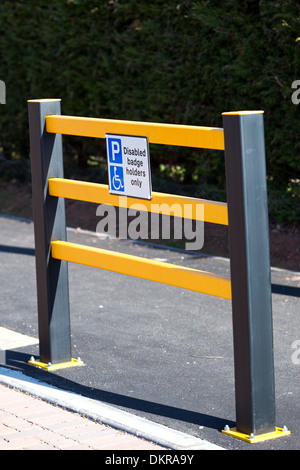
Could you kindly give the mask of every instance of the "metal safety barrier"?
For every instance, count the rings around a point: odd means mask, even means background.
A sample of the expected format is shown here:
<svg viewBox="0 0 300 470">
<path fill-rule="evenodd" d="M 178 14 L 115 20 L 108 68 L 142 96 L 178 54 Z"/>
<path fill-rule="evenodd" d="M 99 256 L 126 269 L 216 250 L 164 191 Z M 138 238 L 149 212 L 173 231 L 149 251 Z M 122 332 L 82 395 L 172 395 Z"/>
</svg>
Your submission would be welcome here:
<svg viewBox="0 0 300 470">
<path fill-rule="evenodd" d="M 56 99 L 28 100 L 32 175 L 33 208 L 35 233 L 37 288 L 40 352 L 39 366 L 75 365 L 76 361 L 71 358 L 70 317 L 67 263 L 73 262 L 134 276 L 232 300 L 236 403 L 236 428 L 224 432 L 251 442 L 285 435 L 286 431 L 275 426 L 274 369 L 268 219 L 263 118 L 263 111 L 247 111 L 223 113 L 223 128 L 162 124 L 66 116 L 61 115 L 60 100 Z M 163 215 L 165 207 L 174 205 L 180 208 L 187 202 L 193 205 L 204 204 L 204 221 L 229 226 L 229 239 L 231 270 L 230 278 L 203 271 L 67 242 L 64 198 L 128 207 L 139 199 L 120 197 L 110 194 L 106 185 L 64 179 L 63 166 L 62 134 L 90 137 L 104 138 L 107 133 L 148 137 L 149 143 L 224 150 L 225 156 L 227 203 L 223 203 L 154 192 L 151 201 L 142 200 L 149 212 L 155 205 Z M 196 210 L 190 217 L 196 219 Z"/>
</svg>

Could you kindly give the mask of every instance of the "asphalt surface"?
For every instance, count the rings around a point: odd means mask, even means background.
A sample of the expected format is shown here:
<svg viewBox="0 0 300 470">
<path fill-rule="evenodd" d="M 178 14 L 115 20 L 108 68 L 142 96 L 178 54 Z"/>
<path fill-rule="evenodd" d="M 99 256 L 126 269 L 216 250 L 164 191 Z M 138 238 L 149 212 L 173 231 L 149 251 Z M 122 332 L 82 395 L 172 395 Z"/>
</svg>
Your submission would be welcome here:
<svg viewBox="0 0 300 470">
<path fill-rule="evenodd" d="M 69 280 L 73 358 L 81 357 L 85 366 L 48 372 L 28 365 L 31 356 L 39 357 L 38 344 L 0 346 L 0 366 L 11 373 L 17 373 L 31 380 L 39 381 L 63 392 L 68 392 L 119 411 L 135 419 L 144 419 L 148 422 L 158 426 L 207 442 L 228 450 L 300 450 L 300 390 L 299 383 L 300 361 L 300 273 L 272 268 L 272 286 L 277 426 L 287 425 L 292 435 L 257 444 L 249 444 L 225 435 L 221 431 L 225 425 L 235 426 L 234 376 L 231 313 L 231 302 L 221 299 L 153 282 L 69 263 Z M 0 216 L 0 327 L 38 339 L 33 222 Z M 217 273 L 229 274 L 229 261 L 225 259 L 185 253 L 144 244 L 102 238 L 93 233 L 68 228 L 68 240 L 74 242 L 202 269 Z"/>
</svg>

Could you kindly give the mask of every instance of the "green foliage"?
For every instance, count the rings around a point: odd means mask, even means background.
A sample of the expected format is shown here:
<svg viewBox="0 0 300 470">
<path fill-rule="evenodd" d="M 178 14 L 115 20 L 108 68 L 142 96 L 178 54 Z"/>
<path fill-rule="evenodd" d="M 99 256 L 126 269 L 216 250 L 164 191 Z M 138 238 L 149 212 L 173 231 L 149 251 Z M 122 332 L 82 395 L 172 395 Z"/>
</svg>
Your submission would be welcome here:
<svg viewBox="0 0 300 470">
<path fill-rule="evenodd" d="M 63 114 L 222 127 L 222 112 L 245 109 L 264 109 L 268 180 L 271 187 L 289 195 L 288 189 L 292 179 L 299 180 L 300 150 L 298 107 L 291 102 L 291 83 L 300 77 L 300 10 L 297 2 L 290 0 L 263 2 L 256 0 L 248 1 L 218 0 L 154 0 L 150 2 L 142 0 L 31 0 L 2 0 L 0 4 L 0 79 L 6 82 L 6 105 L 0 106 L 0 142 L 5 158 L 28 158 L 29 150 L 27 100 L 37 98 L 61 98 Z M 186 184 L 213 185 L 220 190 L 224 189 L 224 158 L 222 152 L 152 146 L 151 151 L 153 172 L 159 176 L 162 167 L 166 176 Z M 103 142 L 67 137 L 64 141 L 69 164 L 83 168 L 90 164 L 92 155 L 100 159 L 104 151 Z"/>
</svg>

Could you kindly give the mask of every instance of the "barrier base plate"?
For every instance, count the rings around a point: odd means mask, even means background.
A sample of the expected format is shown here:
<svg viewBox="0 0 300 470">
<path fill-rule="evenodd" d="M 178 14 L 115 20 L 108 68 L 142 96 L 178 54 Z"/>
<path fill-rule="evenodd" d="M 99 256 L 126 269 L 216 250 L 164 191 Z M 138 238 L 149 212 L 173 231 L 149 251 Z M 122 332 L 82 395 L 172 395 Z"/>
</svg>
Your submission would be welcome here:
<svg viewBox="0 0 300 470">
<path fill-rule="evenodd" d="M 256 443 L 281 437 L 291 434 L 291 431 L 290 431 L 284 427 L 284 428 L 275 427 L 275 431 L 266 433 L 265 434 L 255 435 L 250 434 L 250 435 L 246 434 L 236 431 L 236 428 L 232 428 L 228 430 L 222 430 L 222 433 L 247 442 L 250 443 Z"/>
<path fill-rule="evenodd" d="M 41 362 L 32 357 L 28 362 L 30 365 L 50 371 L 52 370 L 56 370 L 66 368 L 79 366 L 83 366 L 84 362 L 79 358 L 77 359 L 71 358 L 71 361 L 56 364 L 48 363 Z"/>
</svg>

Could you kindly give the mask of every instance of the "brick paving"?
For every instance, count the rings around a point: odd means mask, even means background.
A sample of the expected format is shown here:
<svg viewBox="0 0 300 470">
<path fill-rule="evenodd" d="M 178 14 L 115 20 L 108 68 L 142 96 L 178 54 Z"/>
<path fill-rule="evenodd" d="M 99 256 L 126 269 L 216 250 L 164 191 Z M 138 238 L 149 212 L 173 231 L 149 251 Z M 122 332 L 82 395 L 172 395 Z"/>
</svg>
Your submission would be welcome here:
<svg viewBox="0 0 300 470">
<path fill-rule="evenodd" d="M 114 429 L 81 415 L 51 404 L 20 391 L 0 384 L 0 450 L 146 450 L 153 451 L 163 449 L 160 446 L 122 431 Z"/>
</svg>

